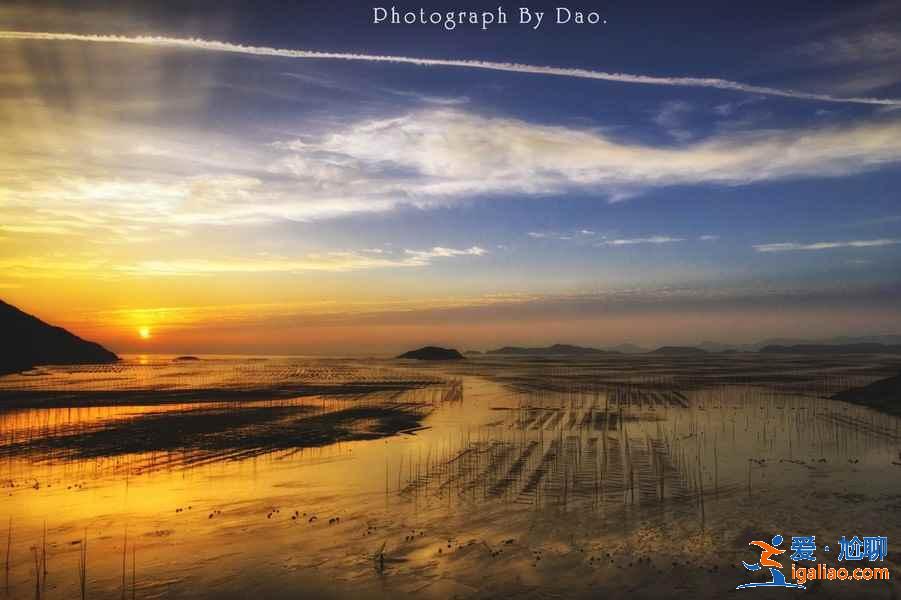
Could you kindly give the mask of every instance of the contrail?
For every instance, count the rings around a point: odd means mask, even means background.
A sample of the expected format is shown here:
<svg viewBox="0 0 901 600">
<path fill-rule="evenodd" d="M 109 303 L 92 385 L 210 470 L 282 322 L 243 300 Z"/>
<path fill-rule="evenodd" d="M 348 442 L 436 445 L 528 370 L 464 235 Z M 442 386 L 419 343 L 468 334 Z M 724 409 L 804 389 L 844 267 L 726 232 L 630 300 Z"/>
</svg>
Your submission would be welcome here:
<svg viewBox="0 0 901 600">
<path fill-rule="evenodd" d="M 679 77 L 663 77 L 599 71 L 577 68 L 569 68 L 477 60 L 438 59 L 397 56 L 327 52 L 248 46 L 212 40 L 150 36 L 127 36 L 15 31 L 0 31 L 0 39 L 20 40 L 73 41 L 100 43 L 115 43 L 170 48 L 174 48 L 300 59 L 331 59 L 355 61 L 411 64 L 421 66 L 439 66 L 534 74 L 650 85 L 711 88 L 763 95 L 825 102 L 893 106 L 901 106 L 901 99 L 862 97 L 846 97 L 753 85 L 717 78 Z"/>
</svg>

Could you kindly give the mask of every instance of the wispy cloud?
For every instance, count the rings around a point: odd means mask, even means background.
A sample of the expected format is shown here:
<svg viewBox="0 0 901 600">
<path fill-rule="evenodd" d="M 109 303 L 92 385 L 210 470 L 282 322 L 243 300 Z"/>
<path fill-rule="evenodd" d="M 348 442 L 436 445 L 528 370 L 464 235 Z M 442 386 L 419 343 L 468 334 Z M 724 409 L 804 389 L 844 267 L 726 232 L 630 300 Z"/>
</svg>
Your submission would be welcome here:
<svg viewBox="0 0 901 600">
<path fill-rule="evenodd" d="M 777 60 L 783 65 L 792 67 L 796 77 L 801 77 L 807 87 L 839 95 L 876 95 L 901 81 L 901 32 L 897 25 L 901 16 L 898 3 L 890 0 L 864 3 L 849 3 L 836 11 L 824 11 L 821 18 L 811 20 L 797 35 L 798 42 L 794 47 L 774 49 L 764 60 Z"/>
<path fill-rule="evenodd" d="M 901 222 L 901 215 L 885 215 L 887 216 L 875 217 L 861 220 L 847 224 L 846 227 L 865 227 L 883 225 Z"/>
<path fill-rule="evenodd" d="M 672 137 L 680 142 L 684 142 L 688 141 L 694 137 L 694 133 L 687 128 L 685 122 L 687 117 L 692 111 L 692 105 L 687 102 L 681 101 L 668 101 L 663 103 L 653 119 L 655 123 L 661 127 Z"/>
<path fill-rule="evenodd" d="M 405 260 L 401 261 L 405 266 L 418 266 L 430 264 L 436 258 L 444 258 L 466 256 L 484 256 L 488 251 L 476 245 L 466 249 L 456 249 L 436 246 L 428 250 L 413 250 L 407 249 L 403 252 L 408 256 Z"/>
<path fill-rule="evenodd" d="M 717 241 L 720 239 L 720 235 L 707 234 L 706 235 L 702 235 L 698 237 L 699 242 L 700 241 Z"/>
<path fill-rule="evenodd" d="M 533 239 L 544 239 L 568 241 L 573 240 L 576 236 L 576 234 L 568 233 L 562 233 L 550 231 L 531 231 L 526 234 L 527 236 Z"/>
<path fill-rule="evenodd" d="M 441 106 L 454 106 L 466 104 L 471 100 L 466 96 L 457 96 L 453 97 L 429 95 L 413 91 L 390 89 L 386 89 L 388 93 L 398 96 L 410 98 L 414 99 L 425 104 L 429 104 Z"/>
<path fill-rule="evenodd" d="M 604 237 L 594 230 L 588 229 L 579 229 L 569 232 L 545 231 L 531 231 L 527 233 L 527 236 L 533 239 L 545 239 L 565 241 L 581 241 L 579 242 L 589 241 L 598 237 Z"/>
<path fill-rule="evenodd" d="M 881 122 L 850 127 L 721 134 L 672 149 L 622 142 L 594 130 L 539 125 L 515 119 L 489 118 L 463 111 L 433 110 L 412 113 L 402 117 L 364 121 L 318 139 L 284 147 L 295 152 L 285 160 L 301 160 L 308 171 L 318 164 L 340 162 L 344 171 L 339 178 L 353 180 L 354 170 L 391 165 L 394 172 L 415 173 L 416 177 L 382 179 L 376 189 L 400 195 L 421 207 L 453 197 L 511 193 L 538 194 L 560 193 L 572 188 L 595 188 L 607 193 L 611 201 L 647 188 L 683 184 L 714 183 L 733 185 L 790 178 L 840 176 L 858 173 L 901 161 L 901 122 Z"/>
<path fill-rule="evenodd" d="M 833 65 L 841 65 L 878 62 L 901 62 L 901 32 L 890 29 L 874 29 L 870 26 L 867 30 L 837 33 L 830 36 L 811 41 L 805 42 L 794 49 L 794 53 L 822 64 Z"/>
<path fill-rule="evenodd" d="M 826 250 L 840 248 L 857 248 L 878 247 L 899 244 L 901 240 L 895 239 L 875 239 L 871 240 L 837 241 L 808 243 L 807 244 L 792 242 L 762 244 L 753 246 L 756 251 L 761 252 L 811 251 Z"/>
<path fill-rule="evenodd" d="M 442 66 L 557 76 L 649 85 L 710 88 L 805 100 L 895 106 L 901 106 L 901 99 L 860 97 L 838 97 L 832 95 L 753 85 L 716 78 L 690 77 L 662 77 L 636 74 L 616 73 L 592 70 L 489 61 L 427 58 L 327 52 L 247 46 L 225 42 L 192 38 L 178 38 L 154 36 L 139 36 L 135 37 L 104 35 L 15 31 L 0 31 L 0 39 L 59 41 L 76 41 L 96 43 L 111 43 L 187 49 L 299 59 L 325 59 L 408 64 L 423 66 Z"/>
<path fill-rule="evenodd" d="M 601 241 L 596 244 L 598 246 L 622 246 L 642 244 L 666 244 L 680 242 L 684 241 L 684 238 L 678 238 L 667 236 L 660 235 L 656 236 L 637 238 L 610 239 Z"/>
<path fill-rule="evenodd" d="M 750 97 L 743 99 L 719 104 L 713 107 L 713 112 L 720 117 L 728 117 L 732 115 L 737 111 L 747 105 L 761 101 L 761 97 Z"/>
<path fill-rule="evenodd" d="M 285 220 L 309 221 L 393 210 L 404 205 L 430 208 L 493 195 L 552 195 L 587 189 L 611 202 L 622 201 L 650 189 L 676 185 L 713 184 L 734 186 L 804 177 L 839 177 L 891 166 L 901 162 L 901 121 L 880 121 L 853 126 L 744 133 L 723 133 L 676 147 L 660 147 L 623 141 L 593 129 L 542 125 L 511 118 L 490 118 L 462 110 L 432 109 L 388 119 L 368 119 L 295 138 L 252 140 L 230 138 L 206 131 L 189 131 L 163 125 L 149 129 L 118 124 L 94 127 L 80 122 L 76 130 L 61 122 L 53 133 L 37 135 L 23 124 L 11 146 L 0 146 L 0 159 L 19 166 L 17 171 L 0 172 L 0 228 L 13 235 L 75 235 L 97 240 L 128 242 L 209 225 L 255 225 Z M 531 237 L 589 237 L 575 228 L 566 232 L 532 232 Z M 88 158 L 84 154 L 84 146 L 104 149 Z"/>
<path fill-rule="evenodd" d="M 103 279 L 114 279 L 133 275 L 144 276 L 191 276 L 225 274 L 314 272 L 345 272 L 378 269 L 427 267 L 437 261 L 462 257 L 480 257 L 489 253 L 479 246 L 459 249 L 438 246 L 425 250 L 406 249 L 401 252 L 390 252 L 380 249 L 346 250 L 312 253 L 300 256 L 275 256 L 264 253 L 249 257 L 237 256 L 215 259 L 182 258 L 138 260 L 61 256 L 34 256 L 12 257 L 0 260 L 0 269 L 10 279 L 57 279 L 86 275 Z"/>
<path fill-rule="evenodd" d="M 657 235 L 644 237 L 626 238 L 615 238 L 587 229 L 582 229 L 569 233 L 562 233 L 551 231 L 532 231 L 527 234 L 531 239 L 570 241 L 577 242 L 581 244 L 589 244 L 595 247 L 616 246 L 625 246 L 643 244 L 667 244 L 685 241 L 685 239 L 664 235 Z"/>
<path fill-rule="evenodd" d="M 335 251 L 310 254 L 300 258 L 256 257 L 248 259 L 208 260 L 191 259 L 164 261 L 145 261 L 113 267 L 117 271 L 147 275 L 189 275 L 231 273 L 290 272 L 312 271 L 344 272 L 374 269 L 426 267 L 436 260 L 468 256 L 484 256 L 488 251 L 476 246 L 465 249 L 436 247 L 426 250 L 405 249 L 401 255 L 390 255 L 379 249 L 367 249 L 360 251 Z"/>
</svg>

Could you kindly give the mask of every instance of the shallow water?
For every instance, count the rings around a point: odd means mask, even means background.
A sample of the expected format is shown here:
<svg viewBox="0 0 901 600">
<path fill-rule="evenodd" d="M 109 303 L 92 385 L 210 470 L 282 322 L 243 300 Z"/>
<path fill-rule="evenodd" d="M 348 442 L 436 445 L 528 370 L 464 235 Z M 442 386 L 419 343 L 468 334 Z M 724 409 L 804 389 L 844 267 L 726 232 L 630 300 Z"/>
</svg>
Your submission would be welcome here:
<svg viewBox="0 0 901 600">
<path fill-rule="evenodd" d="M 214 359 L 181 364 L 157 357 L 106 367 L 44 368 L 33 374 L 0 378 L 0 394 L 13 407 L 0 412 L 1 537 L 12 522 L 7 594 L 14 598 L 80 598 L 82 559 L 86 598 L 401 597 L 581 597 L 606 592 L 652 597 L 677 593 L 718 597 L 749 579 L 738 561 L 755 559 L 747 543 L 774 535 L 813 535 L 832 546 L 841 535 L 886 535 L 890 541 L 886 565 L 893 569 L 901 503 L 901 419 L 826 399 L 834 390 L 871 381 L 898 368 L 890 359 L 764 359 L 741 357 L 714 360 L 611 357 L 589 361 L 476 359 L 454 365 L 306 359 Z M 359 406 L 409 412 L 416 424 L 387 434 L 368 415 L 347 425 L 345 441 L 310 444 L 297 437 L 334 423 L 327 418 Z M 892 597 L 897 591 L 893 581 L 814 584 L 820 595 Z M 165 435 L 139 425 L 164 423 Z M 297 429 L 310 416 L 327 419 Z"/>
</svg>

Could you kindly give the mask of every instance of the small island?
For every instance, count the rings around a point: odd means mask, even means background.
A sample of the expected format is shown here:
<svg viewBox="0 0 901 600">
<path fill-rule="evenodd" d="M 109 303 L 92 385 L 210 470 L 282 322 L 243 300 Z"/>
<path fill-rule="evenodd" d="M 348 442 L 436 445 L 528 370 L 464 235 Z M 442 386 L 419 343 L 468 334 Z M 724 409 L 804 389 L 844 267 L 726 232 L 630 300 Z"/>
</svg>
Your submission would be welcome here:
<svg viewBox="0 0 901 600">
<path fill-rule="evenodd" d="M 398 356 L 399 359 L 430 360 L 436 361 L 441 360 L 461 360 L 465 358 L 460 352 L 455 349 L 451 349 L 433 346 L 426 346 L 424 347 L 406 352 Z"/>
<path fill-rule="evenodd" d="M 202 360 L 199 357 L 191 355 L 185 355 L 181 356 L 177 356 L 172 360 L 178 362 L 185 361 L 198 361 Z"/>
</svg>

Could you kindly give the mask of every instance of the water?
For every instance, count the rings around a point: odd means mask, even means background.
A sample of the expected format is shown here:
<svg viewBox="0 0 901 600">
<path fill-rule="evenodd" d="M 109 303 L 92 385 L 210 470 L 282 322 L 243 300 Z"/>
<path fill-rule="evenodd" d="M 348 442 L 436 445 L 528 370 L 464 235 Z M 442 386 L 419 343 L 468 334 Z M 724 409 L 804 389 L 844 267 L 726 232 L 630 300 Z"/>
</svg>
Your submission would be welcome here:
<svg viewBox="0 0 901 600">
<path fill-rule="evenodd" d="M 901 503 L 901 419 L 827 399 L 832 392 L 891 374 L 898 364 L 870 357 L 783 359 L 742 356 L 712 358 L 603 357 L 585 361 L 481 358 L 457 364 L 427 365 L 382 360 L 214 358 L 174 363 L 170 357 L 132 358 L 120 365 L 40 369 L 33 374 L 0 378 L 0 399 L 8 409 L 0 413 L 0 546 L 12 522 L 7 594 L 13 598 L 80 598 L 82 559 L 86 598 L 400 597 L 594 596 L 601 592 L 655 597 L 681 593 L 717 597 L 748 579 L 738 561 L 755 559 L 747 543 L 774 535 L 813 535 L 831 545 L 842 535 L 888 535 L 891 563 Z M 822 584 L 819 594 L 893 597 L 893 581 Z"/>
</svg>

